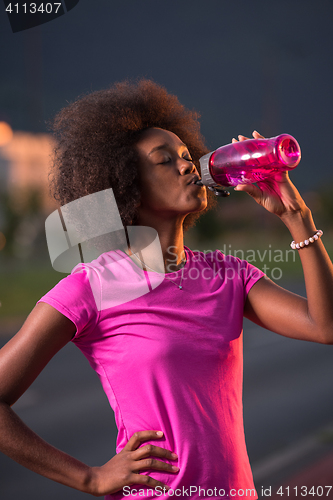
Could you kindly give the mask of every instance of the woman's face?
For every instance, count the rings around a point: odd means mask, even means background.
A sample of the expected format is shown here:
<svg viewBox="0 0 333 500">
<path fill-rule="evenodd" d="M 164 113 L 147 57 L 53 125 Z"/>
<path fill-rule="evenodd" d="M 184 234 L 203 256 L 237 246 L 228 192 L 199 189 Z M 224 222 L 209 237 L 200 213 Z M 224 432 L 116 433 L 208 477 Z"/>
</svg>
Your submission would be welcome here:
<svg viewBox="0 0 333 500">
<path fill-rule="evenodd" d="M 199 177 L 198 171 L 192 162 L 190 154 L 185 144 L 173 132 L 157 128 L 152 128 L 145 131 L 136 146 L 140 159 L 141 204 L 139 208 L 139 215 L 152 215 L 152 211 L 163 217 L 185 216 L 189 213 L 205 210 L 207 204 L 207 195 L 205 187 L 193 184 Z"/>
</svg>

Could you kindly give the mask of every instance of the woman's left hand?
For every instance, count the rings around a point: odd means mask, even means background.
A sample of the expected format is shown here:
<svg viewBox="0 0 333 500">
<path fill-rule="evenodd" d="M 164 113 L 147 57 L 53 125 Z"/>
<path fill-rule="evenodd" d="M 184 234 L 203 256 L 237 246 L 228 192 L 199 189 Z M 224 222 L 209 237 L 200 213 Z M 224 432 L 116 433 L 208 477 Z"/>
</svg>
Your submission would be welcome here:
<svg viewBox="0 0 333 500">
<path fill-rule="evenodd" d="M 234 188 L 237 191 L 244 191 L 254 198 L 256 202 L 264 207 L 268 211 L 277 215 L 282 218 L 296 213 L 301 212 L 307 208 L 304 201 L 296 188 L 291 181 L 287 172 L 279 172 L 272 177 L 263 181 L 257 182 L 257 186 L 253 184 L 240 184 Z M 263 139 L 264 137 L 255 131 L 252 134 L 255 139 Z M 238 135 L 239 141 L 243 141 L 250 138 L 240 135 Z M 235 139 L 232 139 L 232 143 L 239 142 Z"/>
</svg>

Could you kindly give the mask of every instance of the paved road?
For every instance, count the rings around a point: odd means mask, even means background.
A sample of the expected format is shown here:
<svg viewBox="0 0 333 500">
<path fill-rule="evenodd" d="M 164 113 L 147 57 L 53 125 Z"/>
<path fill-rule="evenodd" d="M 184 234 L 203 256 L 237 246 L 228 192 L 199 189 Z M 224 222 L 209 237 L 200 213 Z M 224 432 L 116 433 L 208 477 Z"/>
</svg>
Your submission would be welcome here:
<svg viewBox="0 0 333 500">
<path fill-rule="evenodd" d="M 290 444 L 290 442 L 300 440 L 317 429 L 333 421 L 333 393 L 332 389 L 333 371 L 333 346 L 328 346 L 302 341 L 288 339 L 264 330 L 250 327 L 245 333 L 244 348 L 244 411 L 247 442 L 252 461 L 256 461 L 265 456 Z"/>
<path fill-rule="evenodd" d="M 249 322 L 245 322 L 244 332 L 244 410 L 247 441 L 251 463 L 255 465 L 289 447 L 295 445 L 333 420 L 332 382 L 333 378 L 333 347 L 286 339 L 259 328 Z M 115 429 L 113 415 L 96 376 L 78 349 L 70 344 L 58 353 L 27 392 L 14 407 L 23 420 L 46 440 L 86 463 L 94 465 L 102 464 L 115 453 Z M 0 500 L 7 500 L 78 500 L 91 497 L 49 481 L 27 470 L 0 454 Z M 6 339 L 0 337 L 3 344 Z"/>
</svg>

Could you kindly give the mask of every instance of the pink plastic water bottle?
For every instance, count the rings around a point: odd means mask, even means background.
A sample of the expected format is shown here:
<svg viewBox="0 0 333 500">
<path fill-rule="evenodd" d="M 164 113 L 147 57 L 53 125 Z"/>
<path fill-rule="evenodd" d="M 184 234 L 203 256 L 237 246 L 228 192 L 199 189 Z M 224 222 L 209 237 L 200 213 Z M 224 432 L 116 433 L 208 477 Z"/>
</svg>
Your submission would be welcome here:
<svg viewBox="0 0 333 500">
<path fill-rule="evenodd" d="M 291 170 L 297 166 L 301 158 L 301 151 L 298 142 L 290 135 L 284 133 L 279 136 L 267 139 L 251 139 L 230 144 L 223 146 L 212 152 L 202 157 L 200 160 L 202 183 L 207 186 L 235 186 L 242 183 L 249 184 L 269 178 L 277 172 L 282 171 Z"/>
</svg>

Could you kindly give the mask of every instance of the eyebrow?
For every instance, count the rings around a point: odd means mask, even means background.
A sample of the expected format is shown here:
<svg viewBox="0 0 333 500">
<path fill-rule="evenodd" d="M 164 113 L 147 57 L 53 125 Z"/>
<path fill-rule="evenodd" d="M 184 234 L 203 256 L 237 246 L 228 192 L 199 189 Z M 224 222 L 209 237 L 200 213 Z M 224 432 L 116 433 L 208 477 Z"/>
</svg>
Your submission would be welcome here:
<svg viewBox="0 0 333 500">
<path fill-rule="evenodd" d="M 152 153 L 153 153 L 159 150 L 166 149 L 168 149 L 170 146 L 170 144 L 166 143 L 164 143 L 160 145 L 153 148 L 148 154 L 149 157 Z M 187 149 L 188 149 L 186 145 L 183 143 L 179 144 L 183 146 Z"/>
</svg>

